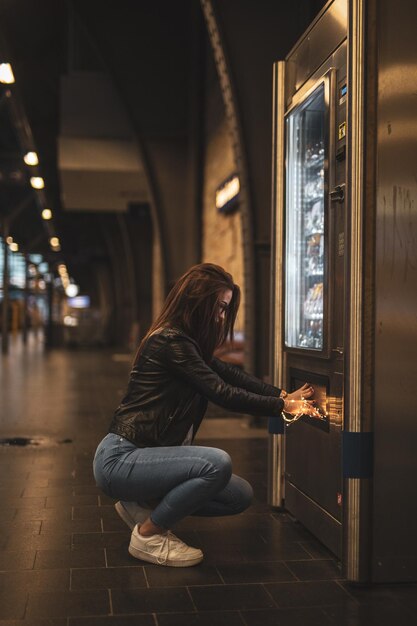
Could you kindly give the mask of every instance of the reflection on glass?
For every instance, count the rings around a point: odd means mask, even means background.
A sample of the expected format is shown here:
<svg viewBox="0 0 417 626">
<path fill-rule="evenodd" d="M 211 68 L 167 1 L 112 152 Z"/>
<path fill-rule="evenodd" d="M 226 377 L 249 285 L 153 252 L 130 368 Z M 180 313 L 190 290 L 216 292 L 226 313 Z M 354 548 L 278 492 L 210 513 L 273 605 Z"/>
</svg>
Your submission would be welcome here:
<svg viewBox="0 0 417 626">
<path fill-rule="evenodd" d="M 288 347 L 323 350 L 323 320 L 325 244 L 324 193 L 325 171 L 327 159 L 325 140 L 325 121 L 326 111 L 324 83 L 307 99 L 287 116 L 286 213 L 286 343 Z"/>
</svg>

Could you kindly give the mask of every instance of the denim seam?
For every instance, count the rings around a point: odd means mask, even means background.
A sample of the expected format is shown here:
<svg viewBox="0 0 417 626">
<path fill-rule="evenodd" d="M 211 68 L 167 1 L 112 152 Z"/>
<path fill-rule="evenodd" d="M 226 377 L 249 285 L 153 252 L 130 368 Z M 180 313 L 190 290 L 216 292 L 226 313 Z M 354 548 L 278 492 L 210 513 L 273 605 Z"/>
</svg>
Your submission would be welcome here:
<svg viewBox="0 0 417 626">
<path fill-rule="evenodd" d="M 158 463 L 166 461 L 184 461 L 184 456 L 178 457 L 158 457 L 158 459 L 144 460 L 140 460 L 136 459 L 132 463 L 127 460 L 123 461 L 132 464 L 142 464 L 147 463 L 151 464 Z M 210 467 L 215 467 L 212 462 L 209 461 L 203 457 L 195 456 L 187 456 L 186 459 L 189 460 L 195 460 L 204 461 L 205 463 L 209 463 Z"/>
</svg>

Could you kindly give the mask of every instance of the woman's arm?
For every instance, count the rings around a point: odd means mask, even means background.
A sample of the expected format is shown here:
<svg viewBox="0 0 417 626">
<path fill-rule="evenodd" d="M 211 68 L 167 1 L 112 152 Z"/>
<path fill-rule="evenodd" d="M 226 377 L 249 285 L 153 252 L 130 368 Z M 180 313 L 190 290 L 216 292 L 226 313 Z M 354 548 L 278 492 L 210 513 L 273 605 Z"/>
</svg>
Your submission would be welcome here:
<svg viewBox="0 0 417 626">
<path fill-rule="evenodd" d="M 202 358 L 193 342 L 182 336 L 168 337 L 165 349 L 160 355 L 164 362 L 165 366 L 174 374 L 186 382 L 211 401 L 229 410 L 257 415 L 280 415 L 284 407 L 284 402 L 276 392 L 272 395 L 265 395 L 247 390 L 239 386 L 228 384 L 215 370 L 208 366 Z"/>
<path fill-rule="evenodd" d="M 281 393 L 280 389 L 272 385 L 263 382 L 257 378 L 240 369 L 239 367 L 226 363 L 215 357 L 214 357 L 211 363 L 212 369 L 226 382 L 230 384 L 247 390 L 260 395 L 267 396 L 274 396 L 279 397 Z"/>
</svg>

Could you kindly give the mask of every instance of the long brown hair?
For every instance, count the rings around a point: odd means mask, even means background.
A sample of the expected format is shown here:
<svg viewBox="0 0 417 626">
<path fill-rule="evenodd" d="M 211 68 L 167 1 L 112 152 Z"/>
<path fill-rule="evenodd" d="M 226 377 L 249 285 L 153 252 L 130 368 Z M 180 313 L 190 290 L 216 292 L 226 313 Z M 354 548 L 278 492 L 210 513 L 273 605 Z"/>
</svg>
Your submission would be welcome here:
<svg viewBox="0 0 417 626">
<path fill-rule="evenodd" d="M 233 281 L 232 276 L 221 267 L 210 263 L 202 263 L 192 267 L 182 276 L 176 282 L 167 297 L 160 314 L 154 322 L 141 342 L 135 358 L 136 363 L 146 340 L 156 330 L 167 327 L 174 327 L 182 330 L 196 341 L 200 348 L 204 359 L 208 362 L 212 359 L 214 350 L 222 345 L 228 337 L 233 341 L 234 326 L 240 302 L 240 289 Z M 224 320 L 219 319 L 218 306 L 219 296 L 226 290 L 232 290 L 232 298 L 225 312 Z"/>
</svg>

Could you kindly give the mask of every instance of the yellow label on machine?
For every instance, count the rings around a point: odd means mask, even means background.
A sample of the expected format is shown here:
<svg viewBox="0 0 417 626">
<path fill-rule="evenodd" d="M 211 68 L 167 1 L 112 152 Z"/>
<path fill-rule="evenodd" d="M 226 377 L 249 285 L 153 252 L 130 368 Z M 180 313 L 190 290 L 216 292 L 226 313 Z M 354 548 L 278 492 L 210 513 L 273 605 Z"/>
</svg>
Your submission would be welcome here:
<svg viewBox="0 0 417 626">
<path fill-rule="evenodd" d="M 346 122 L 343 122 L 343 123 L 339 125 L 339 129 L 338 136 L 339 140 L 343 139 L 346 135 Z"/>
</svg>

